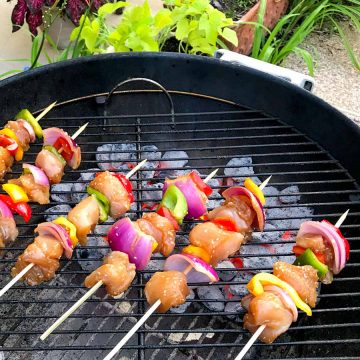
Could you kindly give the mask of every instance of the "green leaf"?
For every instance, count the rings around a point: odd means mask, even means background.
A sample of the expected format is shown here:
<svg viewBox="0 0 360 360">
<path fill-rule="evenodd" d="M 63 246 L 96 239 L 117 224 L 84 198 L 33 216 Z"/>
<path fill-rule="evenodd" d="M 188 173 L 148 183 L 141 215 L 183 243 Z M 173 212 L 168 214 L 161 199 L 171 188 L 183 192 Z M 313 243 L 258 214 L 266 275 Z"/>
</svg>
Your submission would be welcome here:
<svg viewBox="0 0 360 360">
<path fill-rule="evenodd" d="M 298 47 L 297 47 L 293 49 L 294 53 L 303 58 L 308 68 L 310 76 L 314 76 L 314 65 L 313 60 L 311 54 L 307 51 Z"/>
<path fill-rule="evenodd" d="M 224 39 L 225 39 L 235 46 L 238 46 L 238 39 L 237 35 L 235 31 L 231 29 L 226 27 L 225 29 L 224 27 L 222 34 L 221 34 Z"/>
<path fill-rule="evenodd" d="M 125 7 L 130 5 L 130 3 L 122 1 L 119 1 L 115 3 L 107 3 L 101 6 L 98 10 L 98 14 L 101 18 L 102 17 L 106 15 L 114 13 L 114 12 L 120 8 Z"/>
<path fill-rule="evenodd" d="M 95 50 L 95 46 L 97 38 L 97 33 L 92 29 L 89 27 L 84 27 L 81 35 L 82 39 L 84 40 L 87 47 L 91 52 Z"/>
<path fill-rule="evenodd" d="M 163 9 L 159 11 L 158 11 L 156 15 L 155 16 L 155 25 L 158 29 L 162 29 L 168 26 L 172 25 L 173 21 L 171 15 L 171 11 L 168 9 Z"/>
<path fill-rule="evenodd" d="M 21 72 L 24 70 L 19 70 L 13 69 L 15 70 L 11 70 L 0 74 L 0 78 L 3 78 L 13 74 L 16 74 Z"/>
<path fill-rule="evenodd" d="M 263 40 L 263 33 L 262 28 L 257 25 L 255 31 L 252 52 L 251 56 L 255 58 L 257 58 L 259 54 L 262 40 Z M 258 18 L 257 20 L 258 24 L 263 25 L 264 23 L 264 18 L 266 10 L 267 1 L 265 0 L 261 0 L 259 9 L 258 14 Z"/>
<path fill-rule="evenodd" d="M 189 33 L 189 22 L 186 18 L 182 18 L 177 24 L 176 31 L 175 33 L 176 39 L 181 41 L 187 38 Z"/>
<path fill-rule="evenodd" d="M 40 38 L 40 34 L 39 34 L 33 38 L 33 40 L 31 50 L 31 56 L 30 60 L 32 65 L 36 59 L 39 48 Z"/>
</svg>

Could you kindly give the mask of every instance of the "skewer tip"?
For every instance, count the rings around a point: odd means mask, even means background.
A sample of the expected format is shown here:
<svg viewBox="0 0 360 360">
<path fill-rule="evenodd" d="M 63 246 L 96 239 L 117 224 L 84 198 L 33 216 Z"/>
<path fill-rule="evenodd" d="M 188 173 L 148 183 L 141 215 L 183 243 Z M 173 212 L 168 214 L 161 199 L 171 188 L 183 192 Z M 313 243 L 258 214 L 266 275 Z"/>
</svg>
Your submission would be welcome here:
<svg viewBox="0 0 360 360">
<path fill-rule="evenodd" d="M 144 160 L 137 164 L 131 171 L 127 173 L 126 178 L 128 179 L 142 167 L 147 161 L 147 159 L 144 159 Z"/>
<path fill-rule="evenodd" d="M 57 102 L 58 101 L 56 101 L 52 103 L 39 114 L 35 119 L 38 123 L 54 106 L 55 106 Z"/>
<path fill-rule="evenodd" d="M 349 208 L 346 212 L 345 210 L 345 213 L 341 215 L 341 216 L 338 220 L 335 225 L 335 227 L 340 228 L 343 223 L 345 220 L 350 210 Z"/>
<path fill-rule="evenodd" d="M 84 130 L 85 130 L 89 123 L 89 122 L 85 124 L 78 129 L 71 137 L 74 141 Z"/>
<path fill-rule="evenodd" d="M 206 183 L 215 176 L 219 169 L 218 167 L 217 169 L 216 169 L 212 172 L 204 179 L 204 183 Z"/>
<path fill-rule="evenodd" d="M 259 185 L 259 188 L 262 190 L 266 187 L 272 177 L 272 175 L 270 176 L 263 182 Z"/>
</svg>

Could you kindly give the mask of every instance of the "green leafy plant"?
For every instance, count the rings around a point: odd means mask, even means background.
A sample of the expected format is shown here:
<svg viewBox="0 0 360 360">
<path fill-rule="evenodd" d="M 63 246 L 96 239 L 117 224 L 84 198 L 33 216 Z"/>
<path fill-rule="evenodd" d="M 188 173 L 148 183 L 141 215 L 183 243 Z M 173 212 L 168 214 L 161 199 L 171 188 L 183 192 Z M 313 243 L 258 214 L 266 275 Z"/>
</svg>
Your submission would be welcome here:
<svg viewBox="0 0 360 360">
<path fill-rule="evenodd" d="M 294 53 L 303 58 L 311 75 L 314 73 L 314 62 L 311 54 L 300 46 L 308 35 L 315 30 L 329 24 L 334 26 L 340 36 L 354 67 L 360 71 L 360 64 L 345 34 L 340 21 L 345 19 L 353 25 L 360 32 L 360 0 L 350 0 L 346 1 L 340 0 L 295 0 L 289 12 L 284 17 L 283 16 L 271 32 L 263 28 L 266 0 L 261 0 L 260 10 L 258 16 L 258 22 L 255 24 L 256 28 L 254 44 L 252 52 L 252 57 L 275 64 L 280 64 L 290 53 Z"/>
<path fill-rule="evenodd" d="M 80 19 L 80 24 L 72 33 L 70 38 L 73 42 L 78 40 L 75 45 L 75 52 L 80 55 L 85 55 L 101 53 L 112 51 L 118 52 L 131 51 L 162 51 L 169 39 L 174 38 L 179 42 L 178 51 L 193 54 L 201 54 L 212 55 L 220 47 L 226 47 L 223 42 L 224 39 L 236 45 L 237 39 L 235 31 L 229 27 L 234 23 L 222 13 L 210 5 L 209 0 L 178 0 L 165 2 L 166 8 L 160 10 L 153 16 L 147 1 L 138 6 L 127 6 L 118 25 L 111 29 L 106 26 L 105 21 L 106 16 L 115 11 L 117 7 L 129 5 L 125 3 L 107 4 L 99 8 L 97 17 L 91 20 L 85 15 Z"/>
<path fill-rule="evenodd" d="M 175 36 L 179 43 L 179 51 L 192 54 L 202 54 L 213 55 L 220 45 L 220 47 L 226 47 L 222 40 L 225 39 L 236 46 L 238 41 L 235 31 L 230 28 L 233 24 L 232 18 L 227 18 L 225 14 L 216 9 L 210 5 L 208 0 L 165 0 L 165 3 L 171 11 L 171 16 L 174 25 L 171 30 L 175 32 Z"/>
</svg>

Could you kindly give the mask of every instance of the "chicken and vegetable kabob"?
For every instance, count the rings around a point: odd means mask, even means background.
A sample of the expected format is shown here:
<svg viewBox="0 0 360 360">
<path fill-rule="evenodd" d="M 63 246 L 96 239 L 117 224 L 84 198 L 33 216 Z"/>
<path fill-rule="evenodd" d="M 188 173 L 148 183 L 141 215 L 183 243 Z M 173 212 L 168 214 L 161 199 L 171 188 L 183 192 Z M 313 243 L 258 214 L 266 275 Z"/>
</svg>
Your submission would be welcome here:
<svg viewBox="0 0 360 360">
<path fill-rule="evenodd" d="M 8 194 L 0 194 L 0 248 L 4 247 L 10 242 L 14 241 L 18 235 L 18 230 L 14 219 L 13 214 L 18 214 L 27 222 L 31 219 L 32 211 L 28 203 L 31 202 L 42 204 L 49 204 L 50 188 L 51 184 L 56 184 L 60 182 L 64 174 L 65 165 L 67 165 L 74 170 L 80 166 L 81 158 L 81 150 L 74 140 L 84 129 L 86 125 L 80 128 L 72 137 L 60 128 L 49 128 L 43 131 L 38 124 L 37 127 L 43 137 L 43 148 L 38 154 L 35 161 L 35 165 L 23 163 L 23 174 L 18 178 L 8 180 L 8 182 L 2 185 L 2 189 Z M 15 133 L 18 137 L 22 129 Z"/>
<path fill-rule="evenodd" d="M 212 265 L 236 252 L 245 240 L 244 234 L 234 232 L 246 228 L 248 232 L 255 228 L 263 229 L 265 220 L 262 204 L 253 193 L 263 192 L 248 178 L 245 183 L 247 187 L 234 187 L 224 191 L 225 203 L 208 214 L 206 204 L 212 190 L 205 182 L 212 174 L 203 181 L 194 171 L 184 176 L 181 176 L 173 180 L 165 179 L 163 198 L 156 211 L 146 213 L 138 220 L 132 221 L 128 218 L 124 218 L 118 221 L 110 228 L 107 238 L 112 252 L 105 257 L 103 265 L 91 273 L 85 280 L 85 286 L 91 289 L 88 296 L 84 296 L 41 336 L 42 341 L 89 297 L 99 286 L 105 285 L 109 295 L 117 297 L 127 290 L 134 278 L 136 270 L 143 270 L 149 263 L 152 253 L 159 252 L 168 257 L 174 251 L 176 232 L 184 219 L 196 219 L 210 217 L 215 228 L 203 229 L 202 233 L 196 230 L 192 237 L 192 244 L 184 248 L 181 254 L 173 255 L 168 258 L 166 262 L 169 271 L 156 273 L 149 283 L 149 289 L 145 289 L 148 300 L 152 304 L 151 293 L 155 301 L 161 298 L 160 311 L 167 311 L 169 307 L 181 305 L 185 300 L 189 292 L 187 282 L 213 282 L 218 281 L 218 277 Z M 199 238 L 203 239 L 204 248 L 200 247 Z M 202 228 L 202 223 L 196 226 Z M 186 274 L 182 273 L 187 268 Z M 153 282 L 157 283 L 152 287 Z M 264 198 L 260 196 L 264 203 Z"/>
</svg>

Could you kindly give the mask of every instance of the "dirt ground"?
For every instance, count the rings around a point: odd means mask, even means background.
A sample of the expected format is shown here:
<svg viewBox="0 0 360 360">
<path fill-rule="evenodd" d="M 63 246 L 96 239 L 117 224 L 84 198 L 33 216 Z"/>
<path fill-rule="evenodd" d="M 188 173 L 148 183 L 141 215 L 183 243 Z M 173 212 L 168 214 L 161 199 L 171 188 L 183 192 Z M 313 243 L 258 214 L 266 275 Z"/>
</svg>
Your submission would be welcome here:
<svg viewBox="0 0 360 360">
<path fill-rule="evenodd" d="M 313 33 L 305 42 L 303 46 L 313 54 L 315 61 L 315 94 L 341 110 L 351 118 L 356 120 L 360 126 L 360 72 L 353 67 L 343 46 L 340 38 L 337 34 Z M 289 68 L 303 73 L 307 73 L 307 69 L 303 61 L 294 55 L 290 55 L 283 65 Z M 360 33 L 349 27 L 346 32 L 358 58 L 360 59 Z"/>
</svg>

